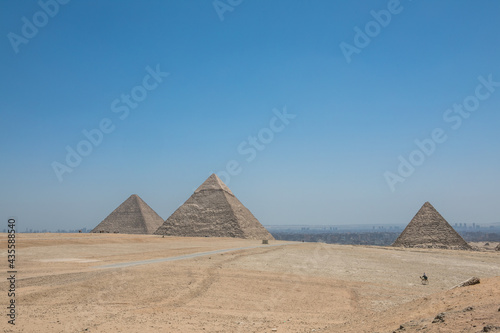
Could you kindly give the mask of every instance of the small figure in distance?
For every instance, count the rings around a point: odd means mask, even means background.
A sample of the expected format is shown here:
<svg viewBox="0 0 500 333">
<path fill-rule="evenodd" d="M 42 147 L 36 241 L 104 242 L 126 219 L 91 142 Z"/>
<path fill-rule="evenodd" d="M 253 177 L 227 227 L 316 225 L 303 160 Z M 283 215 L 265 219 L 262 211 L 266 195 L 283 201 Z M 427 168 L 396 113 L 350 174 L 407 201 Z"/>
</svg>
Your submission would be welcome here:
<svg viewBox="0 0 500 333">
<path fill-rule="evenodd" d="M 422 284 L 427 284 L 428 282 L 428 278 L 426 274 L 425 273 L 424 271 L 423 276 L 420 277 L 421 279 Z"/>
</svg>

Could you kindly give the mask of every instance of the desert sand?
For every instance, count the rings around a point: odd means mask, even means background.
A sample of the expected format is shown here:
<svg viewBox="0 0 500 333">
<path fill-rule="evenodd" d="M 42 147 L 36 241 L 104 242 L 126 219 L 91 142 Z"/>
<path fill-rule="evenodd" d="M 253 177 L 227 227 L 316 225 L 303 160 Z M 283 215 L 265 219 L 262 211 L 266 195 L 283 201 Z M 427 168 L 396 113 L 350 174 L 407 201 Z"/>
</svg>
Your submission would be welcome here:
<svg viewBox="0 0 500 333">
<path fill-rule="evenodd" d="M 16 301 L 18 313 L 15 328 L 8 324 L 4 313 L 0 325 L 3 332 L 395 332 L 481 332 L 486 327 L 500 326 L 500 252 L 392 248 L 270 241 L 268 247 L 259 241 L 227 238 L 185 238 L 150 235 L 96 234 L 17 234 L 17 276 Z M 247 248 L 169 261 L 161 259 L 225 249 Z M 481 284 L 450 290 L 453 286 L 473 276 L 481 277 Z M 7 295 L 8 283 L 3 277 L 0 283 L 2 309 L 8 301 Z M 6 258 L 6 234 L 1 234 L 0 253 Z M 425 271 L 431 283 L 422 286 L 419 277 Z"/>
</svg>

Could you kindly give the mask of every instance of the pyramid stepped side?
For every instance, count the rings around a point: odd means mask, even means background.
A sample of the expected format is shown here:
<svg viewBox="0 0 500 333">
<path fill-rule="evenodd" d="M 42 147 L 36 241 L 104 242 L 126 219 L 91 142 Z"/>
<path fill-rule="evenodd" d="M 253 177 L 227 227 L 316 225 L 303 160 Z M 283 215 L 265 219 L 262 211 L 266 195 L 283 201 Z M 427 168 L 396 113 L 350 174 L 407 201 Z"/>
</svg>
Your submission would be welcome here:
<svg viewBox="0 0 500 333">
<path fill-rule="evenodd" d="M 235 215 L 238 222 L 239 226 L 243 231 L 245 236 L 244 238 L 250 239 L 273 240 L 275 239 L 268 231 L 255 217 L 234 195 L 225 194 L 226 198 L 230 205 Z"/>
<path fill-rule="evenodd" d="M 213 190 L 209 191 L 202 191 L 196 192 L 180 207 L 171 215 L 155 233 L 170 236 L 197 237 L 227 237 L 244 238 L 244 233 L 239 226 L 235 215 L 225 197 L 224 191 L 218 190 Z"/>
<path fill-rule="evenodd" d="M 101 232 L 110 233 L 137 234 L 151 234 L 163 223 L 163 219 L 153 210 L 137 195 L 132 195 L 126 200 L 90 232 L 97 233 Z"/>
<path fill-rule="evenodd" d="M 225 237 L 259 239 L 274 239 L 272 236 L 240 201 L 234 196 L 229 188 L 213 173 L 194 193 L 186 202 L 173 213 L 155 233 L 161 235 L 195 237 Z"/>
<path fill-rule="evenodd" d="M 146 232 L 148 234 L 152 234 L 162 225 L 164 221 L 162 217 L 161 217 L 145 202 L 139 197 L 137 195 L 138 202 L 142 216 L 144 221 Z"/>
<path fill-rule="evenodd" d="M 145 224 L 136 195 L 132 195 L 120 205 L 90 232 L 97 233 L 95 232 L 115 233 L 138 234 L 145 234 L 147 229 Z"/>
<path fill-rule="evenodd" d="M 471 249 L 470 245 L 461 237 L 437 211 L 430 203 L 426 202 L 392 245 L 398 247 L 431 247 L 444 248 Z"/>
</svg>

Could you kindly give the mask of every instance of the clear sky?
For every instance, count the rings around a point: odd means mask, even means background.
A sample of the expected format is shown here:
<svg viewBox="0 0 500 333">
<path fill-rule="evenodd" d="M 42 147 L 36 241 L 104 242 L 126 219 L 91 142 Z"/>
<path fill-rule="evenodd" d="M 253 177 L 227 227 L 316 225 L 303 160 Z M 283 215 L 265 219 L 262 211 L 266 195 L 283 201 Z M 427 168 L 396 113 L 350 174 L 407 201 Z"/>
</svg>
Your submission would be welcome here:
<svg viewBox="0 0 500 333">
<path fill-rule="evenodd" d="M 407 224 L 423 203 L 429 200 L 450 223 L 500 223 L 500 151 L 500 1 L 433 1 L 427 0 L 339 1 L 241 0 L 199 1 L 0 1 L 0 74 L 0 216 L 6 229 L 8 216 L 18 217 L 18 230 L 93 228 L 131 194 L 137 194 L 166 220 L 213 171 L 218 173 L 244 205 L 265 225 L 314 224 Z"/>
</svg>

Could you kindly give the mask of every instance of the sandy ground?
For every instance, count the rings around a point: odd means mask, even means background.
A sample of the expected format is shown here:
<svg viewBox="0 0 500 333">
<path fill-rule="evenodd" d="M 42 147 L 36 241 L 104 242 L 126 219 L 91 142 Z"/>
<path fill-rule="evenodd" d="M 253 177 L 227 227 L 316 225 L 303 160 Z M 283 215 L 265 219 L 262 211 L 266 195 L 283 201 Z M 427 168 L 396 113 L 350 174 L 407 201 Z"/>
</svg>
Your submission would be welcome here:
<svg viewBox="0 0 500 333">
<path fill-rule="evenodd" d="M 500 252 L 490 252 L 406 249 L 270 241 L 272 246 L 263 246 L 257 241 L 220 238 L 184 238 L 104 234 L 17 234 L 17 316 L 15 328 L 7 324 L 7 295 L 8 283 L 3 276 L 0 281 L 0 304 L 4 312 L 0 324 L 3 332 L 395 332 L 481 332 L 485 326 L 500 326 Z M 119 268 L 102 268 L 113 264 L 182 256 L 195 253 L 254 246 L 255 248 Z M 482 284 L 450 290 L 455 285 L 472 276 L 480 276 Z M 0 254 L 6 263 L 7 235 L 0 233 Z M 419 277 L 425 270 L 430 280 L 429 285 L 421 285 Z M 7 278 L 6 267 L 3 263 L 2 273 Z M 433 319 L 442 312 L 441 319 Z"/>
</svg>

